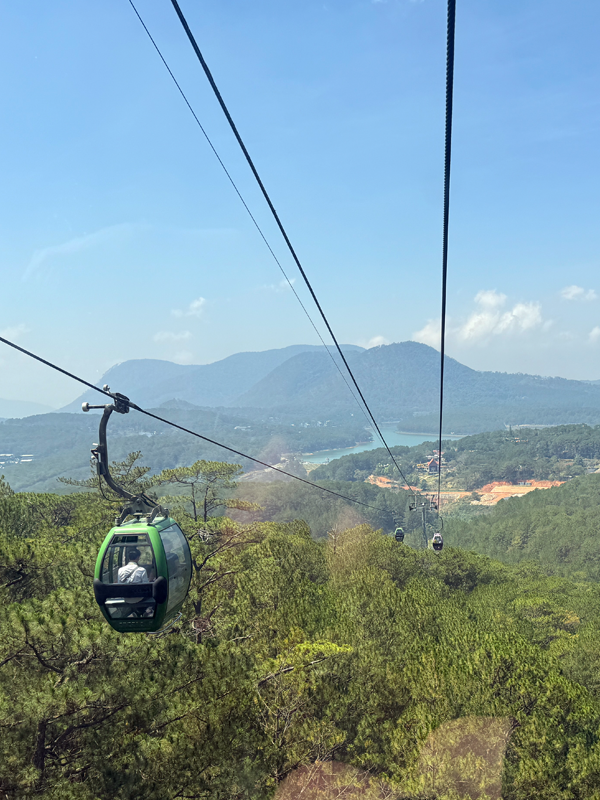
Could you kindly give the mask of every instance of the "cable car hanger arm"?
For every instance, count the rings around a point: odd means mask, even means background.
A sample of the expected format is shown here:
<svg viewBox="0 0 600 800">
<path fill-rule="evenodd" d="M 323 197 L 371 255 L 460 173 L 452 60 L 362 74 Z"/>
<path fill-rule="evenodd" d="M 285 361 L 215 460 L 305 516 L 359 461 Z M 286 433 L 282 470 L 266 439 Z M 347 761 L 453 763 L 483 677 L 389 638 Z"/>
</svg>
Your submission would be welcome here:
<svg viewBox="0 0 600 800">
<path fill-rule="evenodd" d="M 109 388 L 106 384 L 102 390 L 113 398 L 113 403 L 104 405 L 92 405 L 87 402 L 82 403 L 82 409 L 85 413 L 92 409 L 103 409 L 103 414 L 99 426 L 99 441 L 91 451 L 99 477 L 104 479 L 108 486 L 117 494 L 130 502 L 123 507 L 116 524 L 120 525 L 129 515 L 137 516 L 148 515 L 150 523 L 161 513 L 166 516 L 167 512 L 151 498 L 143 492 L 135 496 L 117 483 L 110 473 L 109 467 L 107 437 L 107 425 L 113 411 L 123 414 L 127 414 L 132 405 L 127 397 L 120 393 L 111 393 Z"/>
</svg>

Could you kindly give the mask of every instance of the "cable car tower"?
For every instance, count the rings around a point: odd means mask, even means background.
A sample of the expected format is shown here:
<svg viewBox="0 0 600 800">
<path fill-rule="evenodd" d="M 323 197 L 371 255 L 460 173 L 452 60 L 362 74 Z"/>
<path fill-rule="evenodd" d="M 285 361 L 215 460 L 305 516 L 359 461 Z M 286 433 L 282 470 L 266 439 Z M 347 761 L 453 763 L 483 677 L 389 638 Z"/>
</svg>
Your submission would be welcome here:
<svg viewBox="0 0 600 800">
<path fill-rule="evenodd" d="M 428 546 L 427 525 L 427 513 L 433 511 L 438 511 L 438 506 L 434 494 L 430 497 L 426 495 L 414 495 L 413 500 L 409 505 L 409 510 L 414 511 L 421 512 L 422 522 L 423 546 L 426 550 Z"/>
</svg>

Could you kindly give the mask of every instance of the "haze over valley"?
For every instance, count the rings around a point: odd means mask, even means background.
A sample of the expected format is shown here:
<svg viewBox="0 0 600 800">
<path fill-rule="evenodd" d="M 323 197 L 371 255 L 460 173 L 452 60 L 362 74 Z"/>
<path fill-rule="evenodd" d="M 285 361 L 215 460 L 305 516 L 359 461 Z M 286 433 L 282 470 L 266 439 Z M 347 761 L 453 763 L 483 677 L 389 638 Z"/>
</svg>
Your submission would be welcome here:
<svg viewBox="0 0 600 800">
<path fill-rule="evenodd" d="M 158 409 L 158 414 L 241 451 L 271 463 L 278 463 L 282 456 L 292 454 L 299 462 L 303 453 L 344 448 L 373 439 L 369 422 L 354 400 L 331 357 L 322 347 L 302 345 L 254 353 L 239 353 L 209 365 L 195 366 L 152 360 L 129 361 L 112 367 L 98 382 L 124 394 L 143 408 Z M 444 430 L 448 434 L 468 434 L 520 425 L 600 424 L 600 384 L 517 374 L 480 372 L 446 358 Z M 83 477 L 87 473 L 89 448 L 97 436 L 97 413 L 81 414 L 81 403 L 103 404 L 102 395 L 88 390 L 61 411 L 5 421 L 0 425 L 0 468 L 16 489 L 58 490 L 57 476 Z M 434 348 L 415 342 L 405 342 L 366 349 L 344 344 L 344 352 L 376 417 L 402 431 L 434 434 L 438 424 L 439 354 Z M 201 458 L 236 460 L 225 451 L 132 412 L 126 416 L 112 415 L 109 437 L 111 458 L 122 459 L 130 452 L 140 450 L 154 472 L 186 464 Z M 252 464 L 243 460 L 245 469 L 252 470 Z"/>
</svg>

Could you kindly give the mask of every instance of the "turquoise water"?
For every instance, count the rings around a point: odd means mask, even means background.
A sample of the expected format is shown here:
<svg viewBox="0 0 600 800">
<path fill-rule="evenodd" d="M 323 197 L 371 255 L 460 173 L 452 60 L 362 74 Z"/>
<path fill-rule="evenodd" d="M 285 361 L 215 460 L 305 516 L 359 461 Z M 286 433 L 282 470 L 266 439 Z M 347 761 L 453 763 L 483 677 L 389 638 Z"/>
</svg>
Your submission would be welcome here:
<svg viewBox="0 0 600 800">
<path fill-rule="evenodd" d="M 339 457 L 350 454 L 354 454 L 378 448 L 383 446 L 378 437 L 374 437 L 373 441 L 369 443 L 360 444 L 350 448 L 335 449 L 322 451 L 312 454 L 304 454 L 301 459 L 305 462 L 316 464 L 322 464 Z M 386 441 L 390 447 L 399 445 L 412 446 L 420 444 L 427 441 L 436 441 L 438 435 L 434 433 L 424 434 L 400 433 L 396 431 L 396 425 L 387 426 L 383 424 L 380 428 Z M 459 436 L 449 436 L 444 435 L 444 439 L 457 439 L 462 438 Z"/>
</svg>

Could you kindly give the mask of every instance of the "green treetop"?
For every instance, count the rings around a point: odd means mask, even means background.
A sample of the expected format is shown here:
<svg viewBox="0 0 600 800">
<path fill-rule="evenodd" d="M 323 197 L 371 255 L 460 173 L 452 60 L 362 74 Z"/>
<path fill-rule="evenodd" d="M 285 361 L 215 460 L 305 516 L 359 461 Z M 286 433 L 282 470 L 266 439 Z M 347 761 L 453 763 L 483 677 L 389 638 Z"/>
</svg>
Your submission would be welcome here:
<svg viewBox="0 0 600 800">
<path fill-rule="evenodd" d="M 164 470 L 157 476 L 157 483 L 161 485 L 177 485 L 183 489 L 187 495 L 192 508 L 192 516 L 196 522 L 200 516 L 206 523 L 211 515 L 219 508 L 226 508 L 242 510 L 254 510 L 258 508 L 254 503 L 226 496 L 234 491 L 237 485 L 235 479 L 242 473 L 241 465 L 214 461 L 199 460 L 190 466 Z"/>
</svg>

